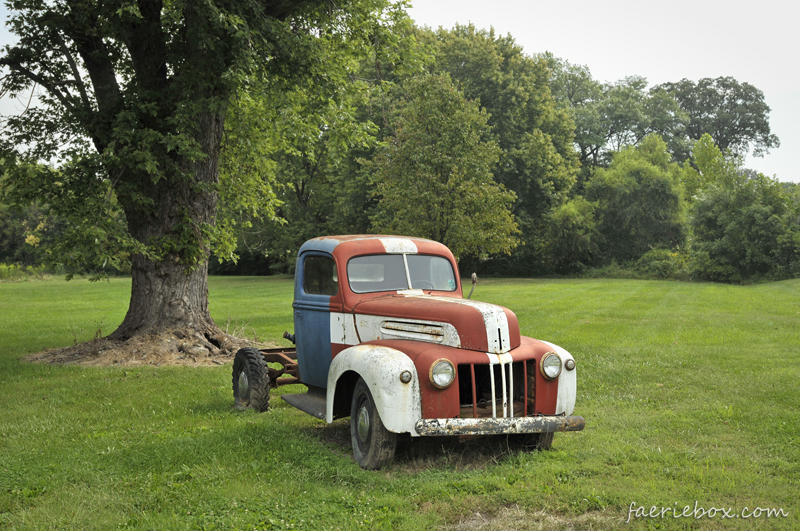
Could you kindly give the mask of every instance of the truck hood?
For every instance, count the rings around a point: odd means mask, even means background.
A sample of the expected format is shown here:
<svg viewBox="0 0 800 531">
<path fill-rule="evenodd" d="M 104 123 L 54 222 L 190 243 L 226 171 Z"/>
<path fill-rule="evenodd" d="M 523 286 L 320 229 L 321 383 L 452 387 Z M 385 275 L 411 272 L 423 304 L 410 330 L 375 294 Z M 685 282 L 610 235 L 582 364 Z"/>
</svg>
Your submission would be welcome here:
<svg viewBox="0 0 800 531">
<path fill-rule="evenodd" d="M 454 297 L 445 297 L 411 293 L 398 293 L 361 302 L 354 307 L 355 326 L 361 341 L 381 339 L 404 339 L 422 341 L 472 350 L 498 354 L 507 352 L 520 345 L 520 332 L 517 318 L 512 311 L 497 305 Z"/>
</svg>

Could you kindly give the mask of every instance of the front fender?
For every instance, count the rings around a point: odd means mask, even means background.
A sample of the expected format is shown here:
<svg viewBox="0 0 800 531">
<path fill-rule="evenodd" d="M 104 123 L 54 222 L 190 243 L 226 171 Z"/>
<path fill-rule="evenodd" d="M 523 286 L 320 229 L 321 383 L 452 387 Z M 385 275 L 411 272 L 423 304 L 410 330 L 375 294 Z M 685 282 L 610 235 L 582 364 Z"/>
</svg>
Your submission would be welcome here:
<svg viewBox="0 0 800 531">
<path fill-rule="evenodd" d="M 396 349 L 375 345 L 357 345 L 339 352 L 331 363 L 328 375 L 326 409 L 326 419 L 329 424 L 334 418 L 333 408 L 338 379 L 344 374 L 351 371 L 361 376 L 369 387 L 384 426 L 391 432 L 406 433 L 416 436 L 415 424 L 421 417 L 421 398 L 419 381 L 414 363 L 407 355 Z M 409 383 L 401 383 L 400 376 L 404 370 L 410 371 L 412 377 Z"/>
<path fill-rule="evenodd" d="M 558 391 L 556 409 L 556 415 L 564 414 L 568 416 L 573 415 L 576 400 L 577 382 L 577 367 L 570 371 L 563 369 L 558 381 Z M 574 360 L 573 356 L 567 351 L 561 347 L 552 343 L 545 341 L 541 341 L 551 347 L 561 358 L 563 364 L 569 359 Z"/>
</svg>

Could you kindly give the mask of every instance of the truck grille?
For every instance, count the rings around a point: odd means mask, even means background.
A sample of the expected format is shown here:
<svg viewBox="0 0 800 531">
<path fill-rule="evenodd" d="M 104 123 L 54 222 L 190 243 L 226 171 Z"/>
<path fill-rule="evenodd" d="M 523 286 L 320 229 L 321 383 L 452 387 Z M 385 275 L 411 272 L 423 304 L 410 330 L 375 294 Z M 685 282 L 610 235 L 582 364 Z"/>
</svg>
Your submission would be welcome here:
<svg viewBox="0 0 800 531">
<path fill-rule="evenodd" d="M 534 411 L 535 383 L 535 360 L 512 362 L 509 355 L 489 355 L 496 359 L 495 363 L 479 364 L 462 364 L 458 366 L 460 418 L 509 418 L 525 416 Z"/>
</svg>

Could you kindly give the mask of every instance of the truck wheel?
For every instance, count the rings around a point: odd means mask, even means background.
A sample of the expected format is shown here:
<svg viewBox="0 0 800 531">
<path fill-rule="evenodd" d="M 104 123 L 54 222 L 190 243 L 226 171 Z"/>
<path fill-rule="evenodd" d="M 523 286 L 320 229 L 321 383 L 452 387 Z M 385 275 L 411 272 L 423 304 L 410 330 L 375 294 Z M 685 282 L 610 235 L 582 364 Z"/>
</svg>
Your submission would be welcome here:
<svg viewBox="0 0 800 531">
<path fill-rule="evenodd" d="M 359 378 L 354 390 L 351 409 L 351 436 L 354 458 L 362 468 L 370 470 L 377 470 L 391 462 L 395 454 L 397 443 L 397 434 L 388 431 L 381 420 L 371 393 L 367 385 L 363 379 Z"/>
<path fill-rule="evenodd" d="M 554 436 L 554 432 L 548 433 L 538 433 L 524 434 L 522 437 L 522 443 L 526 450 L 538 450 L 542 451 L 551 449 Z"/>
<path fill-rule="evenodd" d="M 236 409 L 242 410 L 249 408 L 262 412 L 268 409 L 270 396 L 269 377 L 266 363 L 261 352 L 255 348 L 250 347 L 240 349 L 236 352 L 233 365 L 232 380 L 233 393 L 235 400 Z"/>
</svg>

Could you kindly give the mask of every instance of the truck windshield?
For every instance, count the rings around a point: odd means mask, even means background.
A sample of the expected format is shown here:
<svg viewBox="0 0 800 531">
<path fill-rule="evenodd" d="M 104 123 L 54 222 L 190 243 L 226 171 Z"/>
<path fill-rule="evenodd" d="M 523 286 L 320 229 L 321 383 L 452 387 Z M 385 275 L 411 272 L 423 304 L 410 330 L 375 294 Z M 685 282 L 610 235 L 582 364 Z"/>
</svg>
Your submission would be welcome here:
<svg viewBox="0 0 800 531">
<path fill-rule="evenodd" d="M 396 291 L 410 289 L 416 289 L 446 291 L 456 291 L 456 280 L 452 266 L 448 260 L 439 256 L 408 254 L 383 254 L 354 257 L 348 263 L 347 267 L 349 284 L 354 293 L 366 293 L 384 291 Z M 409 278 L 412 284 L 409 289 Z"/>
</svg>

